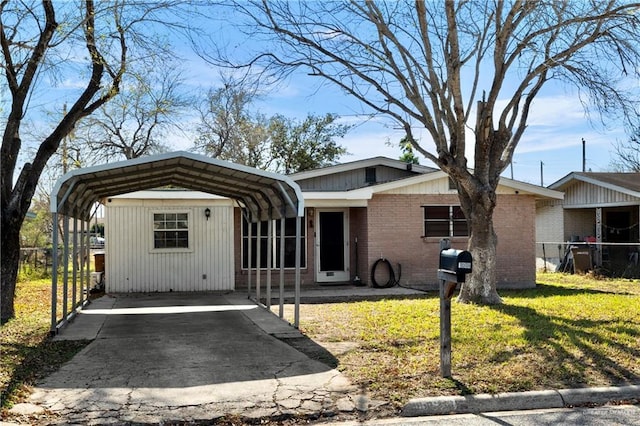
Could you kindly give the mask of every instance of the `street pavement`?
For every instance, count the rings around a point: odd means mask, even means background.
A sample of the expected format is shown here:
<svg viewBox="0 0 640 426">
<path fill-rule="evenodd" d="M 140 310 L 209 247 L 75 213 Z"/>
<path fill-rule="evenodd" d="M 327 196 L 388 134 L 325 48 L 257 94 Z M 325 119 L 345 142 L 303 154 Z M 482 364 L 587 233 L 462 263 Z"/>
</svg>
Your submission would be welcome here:
<svg viewBox="0 0 640 426">
<path fill-rule="evenodd" d="M 604 407 L 598 412 L 575 409 L 569 411 L 560 408 L 618 401 L 639 402 L 640 386 L 576 389 L 500 394 L 420 398 L 409 401 L 398 417 L 382 420 L 374 417 L 394 414 L 387 402 L 373 400 L 354 386 L 334 366 L 338 364 L 331 354 L 271 312 L 256 305 L 240 293 L 218 294 L 174 294 L 108 295 L 96 300 L 57 335 L 56 339 L 85 339 L 93 341 L 70 361 L 39 384 L 26 404 L 18 404 L 13 410 L 17 418 L 34 419 L 41 415 L 45 424 L 170 424 L 174 422 L 209 422 L 223 417 L 244 419 L 249 422 L 284 419 L 290 416 L 324 421 L 352 419 L 358 424 L 591 424 L 638 424 L 634 423 L 607 423 L 606 419 L 620 420 L 617 407 Z M 561 407 L 553 412 L 526 411 L 531 417 L 514 417 L 514 411 L 504 414 L 477 414 L 514 410 L 535 410 Z M 603 423 L 584 423 L 585 417 L 604 418 Z M 314 360 L 294 348 L 305 344 L 307 354 L 314 353 Z M 637 417 L 638 406 L 631 405 L 630 412 Z"/>
<path fill-rule="evenodd" d="M 353 421 L 332 423 L 329 425 L 352 426 L 427 426 L 432 425 L 455 426 L 545 426 L 569 425 L 582 426 L 640 426 L 640 407 L 636 405 L 623 405 L 621 406 L 607 406 L 588 408 L 569 408 L 498 412 L 485 412 L 474 414 L 458 414 L 408 418 L 400 417 L 359 422 Z"/>
</svg>

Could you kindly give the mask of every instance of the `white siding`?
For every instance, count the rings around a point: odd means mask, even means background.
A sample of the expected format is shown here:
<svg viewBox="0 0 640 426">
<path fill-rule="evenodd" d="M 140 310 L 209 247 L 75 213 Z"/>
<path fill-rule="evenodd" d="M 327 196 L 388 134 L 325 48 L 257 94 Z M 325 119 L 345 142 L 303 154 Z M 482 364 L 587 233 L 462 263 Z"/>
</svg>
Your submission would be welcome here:
<svg viewBox="0 0 640 426">
<path fill-rule="evenodd" d="M 392 190 L 384 191 L 383 194 L 411 195 L 410 194 L 457 194 L 457 190 L 449 188 L 449 181 L 448 177 L 442 177 L 444 178 L 421 182 L 416 184 L 403 186 Z"/>
<path fill-rule="evenodd" d="M 605 187 L 599 186 L 584 182 L 578 182 L 565 189 L 565 207 L 589 207 L 602 206 L 631 205 L 638 204 L 638 198 L 631 195 L 619 192 Z"/>
<path fill-rule="evenodd" d="M 218 291 L 234 289 L 233 208 L 228 201 L 212 200 L 125 200 L 113 198 L 107 205 L 105 212 L 106 268 L 106 292 Z M 153 212 L 188 212 L 190 230 L 188 251 L 173 252 L 169 251 L 153 250 Z M 203 212 L 206 207 L 211 208 L 211 217 L 207 221 Z"/>
<path fill-rule="evenodd" d="M 418 194 L 452 194 L 457 195 L 457 190 L 450 187 L 450 179 L 446 176 L 442 177 L 442 178 L 405 186 L 381 192 L 387 194 L 397 194 L 401 195 Z M 498 185 L 496 192 L 499 195 L 511 195 L 518 192 L 510 187 L 503 185 Z"/>
</svg>

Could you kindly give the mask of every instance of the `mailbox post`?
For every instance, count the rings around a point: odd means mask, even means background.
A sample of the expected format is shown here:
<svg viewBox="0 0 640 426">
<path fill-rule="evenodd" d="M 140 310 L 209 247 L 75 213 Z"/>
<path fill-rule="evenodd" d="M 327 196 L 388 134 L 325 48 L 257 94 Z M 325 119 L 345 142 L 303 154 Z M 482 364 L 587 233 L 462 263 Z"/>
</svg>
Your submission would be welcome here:
<svg viewBox="0 0 640 426">
<path fill-rule="evenodd" d="M 438 274 L 440 297 L 440 369 L 442 377 L 451 377 L 451 299 L 454 293 L 458 283 L 464 283 L 467 274 L 472 272 L 472 258 L 471 253 L 467 251 L 450 249 L 450 239 L 442 239 L 440 242 L 440 252 Z"/>
</svg>

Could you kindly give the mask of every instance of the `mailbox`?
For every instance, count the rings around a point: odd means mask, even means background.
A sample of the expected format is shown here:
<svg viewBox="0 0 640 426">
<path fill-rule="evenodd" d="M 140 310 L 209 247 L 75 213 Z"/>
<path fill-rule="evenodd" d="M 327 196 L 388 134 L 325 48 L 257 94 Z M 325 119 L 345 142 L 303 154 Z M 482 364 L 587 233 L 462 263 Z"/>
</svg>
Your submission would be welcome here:
<svg viewBox="0 0 640 426">
<path fill-rule="evenodd" d="M 440 252 L 439 268 L 442 272 L 455 275 L 458 282 L 465 282 L 465 275 L 472 272 L 472 256 L 469 251 L 453 249 L 445 249 Z"/>
</svg>

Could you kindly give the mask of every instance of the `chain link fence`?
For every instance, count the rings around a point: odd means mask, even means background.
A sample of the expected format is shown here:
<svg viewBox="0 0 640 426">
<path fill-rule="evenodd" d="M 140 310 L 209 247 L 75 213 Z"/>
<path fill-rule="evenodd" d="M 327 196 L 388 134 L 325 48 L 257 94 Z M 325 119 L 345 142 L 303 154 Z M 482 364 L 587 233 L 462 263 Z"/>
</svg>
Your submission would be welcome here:
<svg viewBox="0 0 640 426">
<path fill-rule="evenodd" d="M 592 271 L 600 275 L 609 277 L 640 278 L 640 243 L 599 243 L 589 241 L 585 242 L 578 241 L 574 242 L 536 242 L 537 269 L 549 272 L 586 273 Z"/>
<path fill-rule="evenodd" d="M 43 275 L 49 274 L 51 273 L 52 257 L 52 250 L 49 248 L 20 248 L 20 269 L 23 273 L 36 272 Z"/>
</svg>

